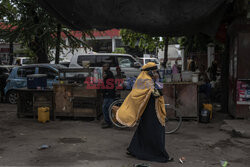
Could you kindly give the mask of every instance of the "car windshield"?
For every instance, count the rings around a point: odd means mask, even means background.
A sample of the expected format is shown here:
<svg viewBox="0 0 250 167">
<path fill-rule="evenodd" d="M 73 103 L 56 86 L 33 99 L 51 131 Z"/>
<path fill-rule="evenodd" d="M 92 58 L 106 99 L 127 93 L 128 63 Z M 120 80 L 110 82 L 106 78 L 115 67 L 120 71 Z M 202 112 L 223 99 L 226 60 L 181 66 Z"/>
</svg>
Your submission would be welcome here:
<svg viewBox="0 0 250 167">
<path fill-rule="evenodd" d="M 31 62 L 31 60 L 29 59 L 23 59 L 22 65 L 23 64 L 30 64 Z"/>
<path fill-rule="evenodd" d="M 118 60 L 119 67 L 124 68 L 128 68 L 133 67 L 133 63 L 134 63 L 133 59 L 132 59 L 128 57 L 118 57 L 117 61 Z"/>
</svg>

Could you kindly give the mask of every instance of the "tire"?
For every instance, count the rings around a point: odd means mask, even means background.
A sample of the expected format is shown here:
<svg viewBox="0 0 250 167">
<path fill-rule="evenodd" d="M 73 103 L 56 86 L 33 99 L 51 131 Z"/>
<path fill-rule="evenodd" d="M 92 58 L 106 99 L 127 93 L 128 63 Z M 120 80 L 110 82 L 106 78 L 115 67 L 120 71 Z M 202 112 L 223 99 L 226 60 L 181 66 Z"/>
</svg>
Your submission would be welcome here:
<svg viewBox="0 0 250 167">
<path fill-rule="evenodd" d="M 124 101 L 124 99 L 119 99 L 117 100 L 116 100 L 110 105 L 109 110 L 109 117 L 112 123 L 115 127 L 121 128 L 125 128 L 127 127 L 119 123 L 116 119 L 116 111 L 112 109 L 114 105 L 115 106 L 116 106 L 120 107 Z"/>
<path fill-rule="evenodd" d="M 173 108 L 169 108 L 174 111 L 175 114 L 175 118 L 171 119 L 168 119 L 166 116 L 165 132 L 165 134 L 171 134 L 177 132 L 180 128 L 182 124 L 182 117 L 174 107 L 171 107 Z M 167 111 L 167 115 L 168 117 L 168 113 Z M 167 108 L 166 111 L 168 110 Z"/>
<path fill-rule="evenodd" d="M 17 92 L 13 90 L 12 90 L 8 92 L 6 97 L 7 101 L 11 104 L 16 104 L 17 102 L 17 97 L 18 99 L 17 95 Z"/>
</svg>

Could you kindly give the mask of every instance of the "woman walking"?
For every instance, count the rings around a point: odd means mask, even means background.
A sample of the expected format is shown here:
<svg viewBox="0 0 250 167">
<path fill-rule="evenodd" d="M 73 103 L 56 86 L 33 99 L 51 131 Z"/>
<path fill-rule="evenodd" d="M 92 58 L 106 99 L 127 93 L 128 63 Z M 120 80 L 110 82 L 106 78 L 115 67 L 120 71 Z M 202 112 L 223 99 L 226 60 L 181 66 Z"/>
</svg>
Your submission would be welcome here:
<svg viewBox="0 0 250 167">
<path fill-rule="evenodd" d="M 150 62 L 142 67 L 142 71 L 138 77 L 132 90 L 125 100 L 121 107 L 117 110 L 116 119 L 122 124 L 131 127 L 135 125 L 140 118 L 140 121 L 136 131 L 128 148 L 128 154 L 137 157 L 138 159 L 145 160 L 161 162 L 165 162 L 172 161 L 165 149 L 165 120 L 166 114 L 164 100 L 160 90 L 156 88 L 155 82 L 158 75 L 157 71 L 157 67 L 155 63 Z"/>
</svg>

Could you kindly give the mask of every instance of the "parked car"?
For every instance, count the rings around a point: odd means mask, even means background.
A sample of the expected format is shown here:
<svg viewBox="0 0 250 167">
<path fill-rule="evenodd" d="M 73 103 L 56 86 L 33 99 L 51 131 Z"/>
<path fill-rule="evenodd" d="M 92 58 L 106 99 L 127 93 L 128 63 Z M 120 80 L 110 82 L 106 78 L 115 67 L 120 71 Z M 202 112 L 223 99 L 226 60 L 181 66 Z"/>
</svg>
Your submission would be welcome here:
<svg viewBox="0 0 250 167">
<path fill-rule="evenodd" d="M 148 63 L 149 62 L 154 62 L 157 66 L 159 70 L 160 68 L 160 63 L 158 59 L 156 58 L 140 58 L 139 60 L 142 65 L 144 65 Z"/>
<path fill-rule="evenodd" d="M 58 82 L 57 77 L 59 75 L 58 70 L 60 68 L 65 68 L 65 67 L 61 65 L 49 64 L 31 64 L 33 65 L 20 66 L 13 68 L 7 80 L 7 83 L 4 89 L 4 92 L 6 96 L 7 101 L 11 103 L 11 104 L 15 104 L 17 100 L 17 94 L 15 90 L 17 88 L 22 88 L 27 87 L 27 75 L 36 74 L 46 74 L 47 76 L 47 87 L 52 87 L 53 85 L 53 83 L 57 83 Z"/>
<path fill-rule="evenodd" d="M 0 68 L 0 101 L 3 101 L 4 99 L 4 89 L 6 85 L 6 81 L 9 76 L 9 75 L 11 72 L 11 70 L 16 66 L 8 65 L 1 65 Z"/>
<path fill-rule="evenodd" d="M 94 53 L 96 54 L 92 54 L 74 55 L 72 58 L 69 67 L 72 68 L 79 68 L 84 66 L 84 63 L 88 62 L 91 69 L 96 67 L 100 68 L 104 65 L 102 64 L 108 63 L 110 66 L 111 71 L 116 75 L 116 67 L 119 66 L 121 70 L 121 71 L 125 73 L 126 77 L 137 77 L 141 71 L 140 69 L 141 67 L 141 63 L 138 62 L 132 55 L 126 54 L 105 53 Z"/>
</svg>

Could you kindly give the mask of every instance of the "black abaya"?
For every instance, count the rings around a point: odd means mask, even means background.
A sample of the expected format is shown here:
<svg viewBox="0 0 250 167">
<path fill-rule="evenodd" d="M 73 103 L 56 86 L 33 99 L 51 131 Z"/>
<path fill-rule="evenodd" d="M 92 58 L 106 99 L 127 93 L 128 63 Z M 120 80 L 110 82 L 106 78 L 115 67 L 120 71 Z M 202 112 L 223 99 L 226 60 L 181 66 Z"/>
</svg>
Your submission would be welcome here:
<svg viewBox="0 0 250 167">
<path fill-rule="evenodd" d="M 166 162 L 169 160 L 169 156 L 165 149 L 165 127 L 161 125 L 157 117 L 155 107 L 155 99 L 151 94 L 151 96 L 148 103 L 146 108 L 140 120 L 139 124 L 130 144 L 127 150 L 128 150 L 130 154 L 138 158 L 138 159 L 145 160 L 161 162 Z"/>
</svg>

